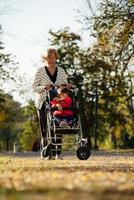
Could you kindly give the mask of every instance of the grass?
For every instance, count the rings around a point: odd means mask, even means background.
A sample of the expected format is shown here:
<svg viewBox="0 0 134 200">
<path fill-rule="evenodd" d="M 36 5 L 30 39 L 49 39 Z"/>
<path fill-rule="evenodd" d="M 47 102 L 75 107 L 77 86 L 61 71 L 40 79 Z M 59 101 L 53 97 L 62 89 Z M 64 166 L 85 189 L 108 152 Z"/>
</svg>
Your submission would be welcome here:
<svg viewBox="0 0 134 200">
<path fill-rule="evenodd" d="M 91 199 L 95 200 L 100 199 L 107 200 L 120 199 L 126 200 L 133 199 L 134 195 L 134 150 L 123 150 L 121 151 L 92 151 L 91 157 L 87 161 L 82 161 L 78 160 L 75 156 L 65 156 L 63 160 L 41 160 L 38 155 L 28 154 L 7 155 L 3 154 L 0 155 L 0 200 L 32 200 L 36 199 L 41 200 L 66 200 L 87 199 Z"/>
</svg>

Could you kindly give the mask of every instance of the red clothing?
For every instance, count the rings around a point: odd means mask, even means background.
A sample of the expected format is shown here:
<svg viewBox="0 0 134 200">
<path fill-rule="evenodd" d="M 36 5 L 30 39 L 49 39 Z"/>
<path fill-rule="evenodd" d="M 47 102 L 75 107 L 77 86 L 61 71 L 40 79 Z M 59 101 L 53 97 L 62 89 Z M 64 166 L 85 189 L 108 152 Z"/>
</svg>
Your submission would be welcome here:
<svg viewBox="0 0 134 200">
<path fill-rule="evenodd" d="M 74 111 L 70 110 L 70 108 L 72 104 L 72 99 L 69 97 L 67 97 L 63 99 L 59 101 L 60 100 L 52 100 L 51 103 L 52 106 L 56 106 L 57 104 L 61 104 L 61 108 L 62 106 L 63 110 L 55 110 L 53 113 L 54 116 L 66 116 L 64 117 L 69 116 L 73 116 L 73 112 Z"/>
</svg>

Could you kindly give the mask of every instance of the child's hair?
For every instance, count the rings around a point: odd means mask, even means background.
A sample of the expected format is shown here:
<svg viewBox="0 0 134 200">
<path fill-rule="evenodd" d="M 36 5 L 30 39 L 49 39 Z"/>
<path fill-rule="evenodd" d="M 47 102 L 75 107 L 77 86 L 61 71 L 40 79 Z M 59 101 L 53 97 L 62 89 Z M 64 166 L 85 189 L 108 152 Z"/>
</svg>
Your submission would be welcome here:
<svg viewBox="0 0 134 200">
<path fill-rule="evenodd" d="M 67 87 L 60 87 L 58 90 L 58 94 L 62 94 L 65 93 L 69 95 L 69 91 Z"/>
<path fill-rule="evenodd" d="M 67 93 L 69 96 L 69 92 L 68 88 L 65 88 L 61 89 L 61 93 L 60 91 L 61 95 L 63 93 Z"/>
</svg>

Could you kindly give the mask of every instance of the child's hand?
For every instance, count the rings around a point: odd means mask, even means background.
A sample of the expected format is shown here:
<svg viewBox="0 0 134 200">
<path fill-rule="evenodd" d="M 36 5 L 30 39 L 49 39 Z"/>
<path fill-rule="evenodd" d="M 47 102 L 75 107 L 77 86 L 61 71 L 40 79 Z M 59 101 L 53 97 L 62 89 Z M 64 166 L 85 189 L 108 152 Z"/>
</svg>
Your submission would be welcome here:
<svg viewBox="0 0 134 200">
<path fill-rule="evenodd" d="M 59 101 L 60 99 L 61 98 L 55 97 L 53 100 Z"/>
<path fill-rule="evenodd" d="M 56 105 L 58 109 L 59 110 L 63 110 L 62 106 L 60 105 L 62 104 L 56 104 Z"/>
</svg>

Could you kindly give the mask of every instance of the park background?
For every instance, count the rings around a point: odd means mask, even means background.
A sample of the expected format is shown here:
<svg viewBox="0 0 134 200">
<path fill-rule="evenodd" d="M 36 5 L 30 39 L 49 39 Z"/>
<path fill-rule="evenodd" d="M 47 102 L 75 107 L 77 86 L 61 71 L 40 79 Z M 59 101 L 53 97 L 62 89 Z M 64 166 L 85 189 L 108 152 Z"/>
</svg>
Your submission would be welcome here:
<svg viewBox="0 0 134 200">
<path fill-rule="evenodd" d="M 128 0 L 37 0 L 0 0 L 0 199 L 5 200 L 71 200 L 91 199 L 116 200 L 120 199 L 127 200 L 133 200 L 134 194 L 134 81 L 134 0 Z M 33 102 L 34 98 L 31 86 L 34 76 L 41 63 L 41 55 L 44 50 L 51 46 L 58 48 L 59 56 L 58 65 L 63 67 L 68 75 L 70 83 L 76 86 L 79 98 L 80 112 L 83 129 L 88 135 L 89 143 L 91 150 L 91 156 L 86 160 L 78 160 L 73 144 L 72 151 L 63 151 L 63 160 L 45 160 L 40 158 L 40 151 L 36 152 L 40 137 L 36 110 Z"/>
<path fill-rule="evenodd" d="M 34 106 L 34 99 L 31 87 L 34 75 L 41 64 L 41 55 L 44 50 L 51 46 L 57 48 L 59 55 L 58 65 L 63 67 L 68 75 L 70 82 L 75 85 L 78 91 L 81 118 L 83 130 L 87 133 L 91 149 L 99 149 L 134 148 L 134 66 L 134 0 L 111 1 L 107 0 L 103 1 L 92 1 L 70 0 L 66 1 L 62 0 L 30 0 L 26 1 L 12 0 L 1 0 L 0 3 L 0 151 L 13 151 L 13 146 L 17 143 L 19 151 L 32 151 L 34 143 L 38 141 L 40 137 L 36 110 Z"/>
</svg>

